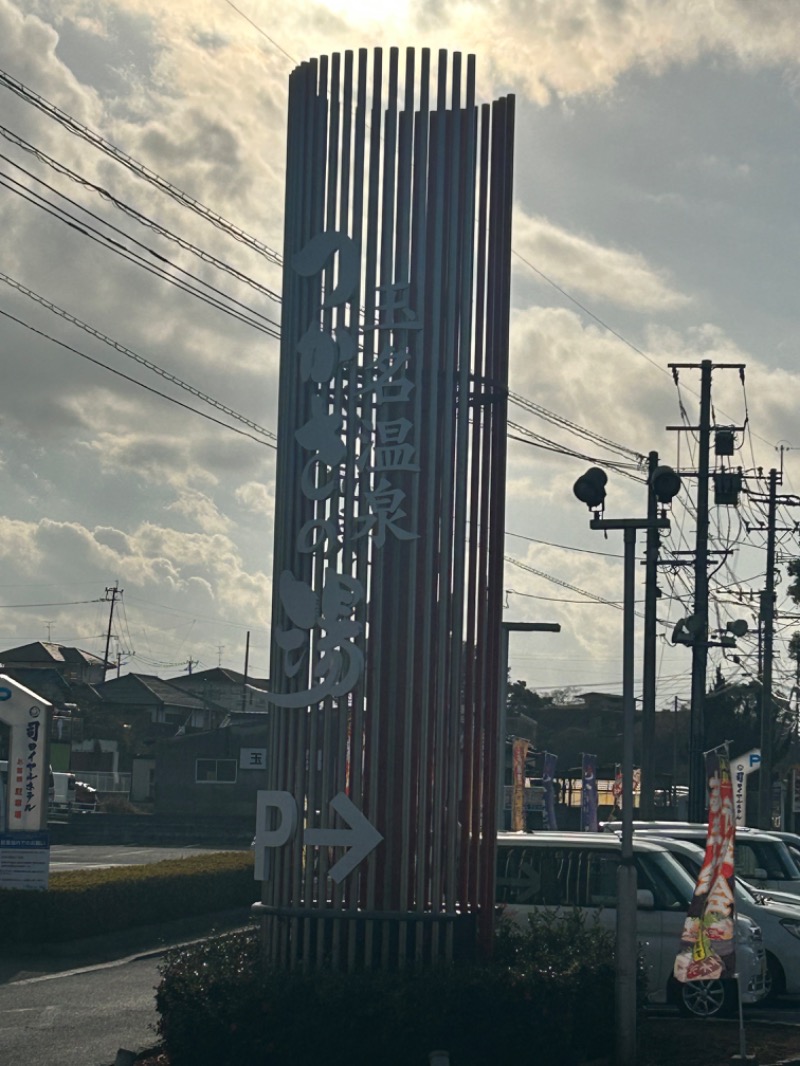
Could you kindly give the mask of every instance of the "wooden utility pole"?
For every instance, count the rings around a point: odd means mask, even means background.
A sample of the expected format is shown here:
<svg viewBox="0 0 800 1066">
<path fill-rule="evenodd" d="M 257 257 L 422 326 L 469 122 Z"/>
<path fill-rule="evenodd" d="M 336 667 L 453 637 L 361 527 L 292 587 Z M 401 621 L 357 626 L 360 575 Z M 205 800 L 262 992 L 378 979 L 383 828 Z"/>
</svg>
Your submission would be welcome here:
<svg viewBox="0 0 800 1066">
<path fill-rule="evenodd" d="M 761 598 L 759 618 L 763 644 L 763 661 L 761 707 L 761 759 L 759 775 L 759 823 L 762 829 L 771 829 L 772 811 L 772 787 L 774 712 L 772 694 L 772 676 L 775 594 L 776 495 L 778 472 L 773 467 L 769 475 L 769 485 L 767 531 L 766 583 Z"/>
<path fill-rule="evenodd" d="M 692 661 L 688 764 L 688 816 L 690 821 L 705 822 L 707 789 L 703 752 L 705 747 L 705 707 L 709 637 L 708 599 L 709 523 L 709 504 L 711 416 L 711 393 L 712 373 L 713 369 L 737 369 L 743 378 L 744 364 L 713 364 L 711 360 L 703 360 L 699 365 L 701 381 L 699 426 L 694 427 L 682 426 L 666 427 L 677 431 L 697 433 L 698 446 L 697 493 L 697 521 L 694 566 L 695 587 L 691 633 Z M 679 368 L 697 369 L 699 364 L 669 364 L 677 384 Z M 680 471 L 682 477 L 691 476 L 688 472 Z"/>
<path fill-rule="evenodd" d="M 644 633 L 642 676 L 642 728 L 640 818 L 650 821 L 654 816 L 655 770 L 656 636 L 657 619 L 656 614 L 658 557 L 660 544 L 660 532 L 656 524 L 658 513 L 658 503 L 652 482 L 658 463 L 658 453 L 654 451 L 648 455 L 648 503 L 647 516 L 649 524 L 646 530 L 645 583 Z"/>
<path fill-rule="evenodd" d="M 694 614 L 698 629 L 692 648 L 691 700 L 688 778 L 689 787 L 688 812 L 689 821 L 698 822 L 705 820 L 706 798 L 706 783 L 703 757 L 705 726 L 705 704 L 708 651 L 708 530 L 709 461 L 711 420 L 711 384 L 712 364 L 710 360 L 703 360 L 701 366 L 701 383 L 697 504 L 697 527 L 696 532 Z"/>
<path fill-rule="evenodd" d="M 104 672 L 103 675 L 104 679 L 110 667 L 109 658 L 109 653 L 112 630 L 114 608 L 117 597 L 121 597 L 124 591 L 118 588 L 118 580 L 114 587 L 105 589 L 106 597 L 106 601 L 110 601 L 110 607 L 108 627 L 106 637 L 103 668 Z"/>
</svg>

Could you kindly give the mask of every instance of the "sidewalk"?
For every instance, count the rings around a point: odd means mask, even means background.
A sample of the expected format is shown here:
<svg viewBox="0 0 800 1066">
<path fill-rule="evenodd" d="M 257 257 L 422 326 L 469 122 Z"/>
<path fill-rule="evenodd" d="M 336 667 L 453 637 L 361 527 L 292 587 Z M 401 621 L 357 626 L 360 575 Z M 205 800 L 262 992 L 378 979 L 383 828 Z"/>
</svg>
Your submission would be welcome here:
<svg viewBox="0 0 800 1066">
<path fill-rule="evenodd" d="M 162 925 L 142 926 L 119 932 L 58 944 L 38 945 L 27 950 L 16 948 L 13 953 L 5 954 L 0 947 L 0 984 L 107 963 L 133 956 L 159 955 L 173 947 L 252 924 L 249 907 L 178 920 Z"/>
</svg>

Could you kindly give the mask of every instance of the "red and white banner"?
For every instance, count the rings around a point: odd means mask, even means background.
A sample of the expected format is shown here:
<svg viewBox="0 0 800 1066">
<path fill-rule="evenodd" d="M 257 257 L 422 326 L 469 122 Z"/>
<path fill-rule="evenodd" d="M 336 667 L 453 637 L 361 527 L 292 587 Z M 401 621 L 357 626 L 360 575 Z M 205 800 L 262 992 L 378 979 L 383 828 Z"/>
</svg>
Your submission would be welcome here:
<svg viewBox="0 0 800 1066">
<path fill-rule="evenodd" d="M 735 836 L 735 814 L 729 758 L 717 752 L 706 755 L 706 767 L 709 791 L 709 825 L 704 860 L 688 911 L 681 938 L 681 948 L 674 963 L 674 976 L 680 982 L 733 978 L 736 972 L 735 949 L 734 852 Z"/>
</svg>

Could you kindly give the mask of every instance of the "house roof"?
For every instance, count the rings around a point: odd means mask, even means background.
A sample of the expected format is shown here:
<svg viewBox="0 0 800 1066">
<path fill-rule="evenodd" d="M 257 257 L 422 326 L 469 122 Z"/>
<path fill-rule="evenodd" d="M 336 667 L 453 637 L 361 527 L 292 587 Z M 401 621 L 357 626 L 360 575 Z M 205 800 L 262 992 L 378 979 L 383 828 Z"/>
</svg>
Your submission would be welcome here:
<svg viewBox="0 0 800 1066">
<path fill-rule="evenodd" d="M 122 703 L 159 704 L 191 710 L 203 710 L 207 706 L 204 701 L 195 697 L 167 681 L 161 679 L 154 675 L 131 673 L 97 685 L 96 690 L 104 701 Z"/>
<path fill-rule="evenodd" d="M 0 663 L 26 662 L 61 663 L 81 662 L 87 665 L 103 665 L 103 659 L 83 650 L 50 642 L 34 642 L 26 645 L 0 651 Z"/>
<path fill-rule="evenodd" d="M 168 679 L 169 683 L 178 686 L 195 689 L 205 684 L 219 684 L 241 686 L 246 680 L 251 687 L 269 689 L 268 679 L 255 678 L 249 675 L 245 679 L 245 675 L 236 671 L 220 667 L 216 667 L 205 670 Z"/>
</svg>

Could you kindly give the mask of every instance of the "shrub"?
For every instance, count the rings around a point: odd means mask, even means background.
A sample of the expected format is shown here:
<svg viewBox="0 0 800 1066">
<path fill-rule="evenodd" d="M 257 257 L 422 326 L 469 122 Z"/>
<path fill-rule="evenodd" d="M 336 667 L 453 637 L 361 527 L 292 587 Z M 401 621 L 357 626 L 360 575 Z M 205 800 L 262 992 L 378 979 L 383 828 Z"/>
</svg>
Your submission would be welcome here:
<svg viewBox="0 0 800 1066">
<path fill-rule="evenodd" d="M 327 1066 L 351 1066 L 355 1062 L 380 1061 L 383 1066 L 404 1066 L 427 1062 L 430 1050 L 444 1047 L 460 1066 L 482 1066 L 494 1062 L 530 1061 L 533 1047 L 538 1061 L 570 1066 L 597 1057 L 612 1047 L 614 1016 L 613 940 L 606 931 L 571 919 L 562 923 L 534 922 L 529 933 L 503 929 L 498 936 L 496 956 L 490 964 L 441 966 L 423 971 L 341 973 L 321 970 L 313 973 L 274 971 L 267 966 L 255 932 L 218 937 L 167 955 L 156 997 L 160 1033 L 173 1066 L 292 1066 L 299 1062 L 324 1060 Z"/>
<path fill-rule="evenodd" d="M 3 934 L 0 950 L 4 951 L 30 945 L 61 942 L 202 914 L 251 905 L 258 892 L 253 877 L 253 855 L 249 852 L 226 852 L 199 855 L 177 860 L 166 860 L 148 865 L 111 867 L 102 869 L 68 871 L 51 875 L 48 891 L 0 890 L 0 924 Z"/>
</svg>

